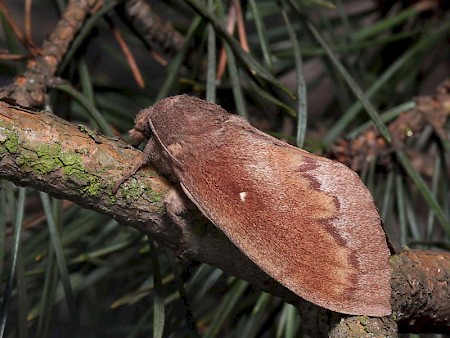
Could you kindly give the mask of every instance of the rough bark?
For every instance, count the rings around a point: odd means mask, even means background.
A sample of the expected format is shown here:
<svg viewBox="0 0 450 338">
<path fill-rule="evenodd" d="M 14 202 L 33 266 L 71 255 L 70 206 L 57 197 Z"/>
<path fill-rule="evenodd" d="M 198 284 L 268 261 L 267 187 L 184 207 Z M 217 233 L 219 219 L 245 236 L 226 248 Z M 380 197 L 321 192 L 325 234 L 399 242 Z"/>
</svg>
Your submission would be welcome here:
<svg viewBox="0 0 450 338">
<path fill-rule="evenodd" d="M 446 333 L 450 333 L 450 262 L 448 254 L 439 255 L 434 252 L 420 251 L 406 251 L 401 255 L 396 255 L 391 258 L 393 292 L 392 293 L 392 303 L 395 309 L 399 327 L 402 331 L 415 332 L 426 332 L 430 331 Z"/>
<path fill-rule="evenodd" d="M 378 337 L 395 336 L 397 321 L 402 331 L 417 330 L 444 332 L 450 329 L 449 313 L 450 309 L 449 294 L 450 257 L 449 253 L 418 251 L 408 251 L 392 257 L 392 279 L 394 315 L 388 318 L 370 318 L 363 316 L 343 316 L 315 306 L 301 299 L 269 277 L 245 256 L 218 230 L 197 211 L 193 211 L 183 216 L 183 227 L 174 227 L 165 214 L 163 199 L 172 186 L 149 166 L 142 169 L 122 186 L 116 196 L 111 193 L 111 189 L 119 178 L 132 164 L 139 151 L 119 140 L 102 136 L 82 126 L 75 126 L 47 112 L 35 111 L 6 102 L 0 102 L 0 176 L 23 186 L 29 186 L 75 202 L 82 206 L 113 217 L 121 224 L 134 227 L 150 235 L 162 244 L 172 249 L 181 257 L 211 264 L 231 274 L 248 281 L 257 287 L 280 297 L 296 305 L 305 320 L 304 333 L 312 337 L 326 335 L 333 337 L 360 337 L 363 332 Z"/>
</svg>

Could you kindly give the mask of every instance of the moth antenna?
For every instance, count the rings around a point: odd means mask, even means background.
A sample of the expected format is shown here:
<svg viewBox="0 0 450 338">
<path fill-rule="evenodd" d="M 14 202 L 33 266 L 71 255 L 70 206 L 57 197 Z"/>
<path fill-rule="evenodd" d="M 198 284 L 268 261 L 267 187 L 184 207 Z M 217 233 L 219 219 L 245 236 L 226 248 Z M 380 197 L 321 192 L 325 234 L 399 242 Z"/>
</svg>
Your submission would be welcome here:
<svg viewBox="0 0 450 338">
<path fill-rule="evenodd" d="M 148 158 L 146 154 L 145 149 L 144 152 L 138 157 L 136 162 L 132 169 L 117 182 L 116 183 L 112 189 L 113 195 L 116 195 L 118 190 L 120 186 L 132 176 L 143 166 L 148 162 Z"/>
</svg>

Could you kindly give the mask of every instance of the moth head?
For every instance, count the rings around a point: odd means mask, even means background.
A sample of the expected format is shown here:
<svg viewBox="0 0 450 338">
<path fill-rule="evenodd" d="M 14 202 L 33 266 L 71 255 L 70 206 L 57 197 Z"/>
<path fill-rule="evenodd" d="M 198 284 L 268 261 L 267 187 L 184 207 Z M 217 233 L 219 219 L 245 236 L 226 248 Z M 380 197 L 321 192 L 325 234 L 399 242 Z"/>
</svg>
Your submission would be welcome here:
<svg viewBox="0 0 450 338">
<path fill-rule="evenodd" d="M 165 147 L 172 145 L 190 141 L 190 139 L 195 138 L 204 134 L 210 134 L 219 129 L 224 121 L 229 118 L 229 114 L 224 110 L 215 104 L 207 103 L 200 99 L 186 95 L 180 95 L 164 99 L 148 109 L 149 122 L 153 132 Z"/>
</svg>

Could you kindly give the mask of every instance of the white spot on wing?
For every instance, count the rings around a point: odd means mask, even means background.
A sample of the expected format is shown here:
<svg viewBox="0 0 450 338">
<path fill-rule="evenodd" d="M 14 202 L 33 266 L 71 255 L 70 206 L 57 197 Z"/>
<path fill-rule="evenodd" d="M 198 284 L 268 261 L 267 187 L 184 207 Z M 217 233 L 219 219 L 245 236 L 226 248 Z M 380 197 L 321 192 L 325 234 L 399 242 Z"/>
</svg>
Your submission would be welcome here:
<svg viewBox="0 0 450 338">
<path fill-rule="evenodd" d="M 245 192 L 240 192 L 239 195 L 241 201 L 244 202 L 245 202 L 247 194 L 247 192 L 243 191 Z"/>
</svg>

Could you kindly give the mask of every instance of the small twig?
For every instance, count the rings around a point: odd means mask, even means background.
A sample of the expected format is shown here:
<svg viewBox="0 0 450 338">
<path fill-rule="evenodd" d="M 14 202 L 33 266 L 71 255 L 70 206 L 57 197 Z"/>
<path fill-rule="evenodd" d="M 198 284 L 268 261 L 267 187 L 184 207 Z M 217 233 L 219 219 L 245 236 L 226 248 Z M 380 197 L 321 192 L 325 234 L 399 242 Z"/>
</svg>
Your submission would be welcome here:
<svg viewBox="0 0 450 338">
<path fill-rule="evenodd" d="M 386 143 L 375 128 L 369 128 L 352 140 L 348 140 L 340 139 L 331 149 L 331 156 L 356 171 L 360 171 L 371 158 L 381 158 L 383 162 L 389 163 L 389 157 L 385 157 L 397 150 L 404 149 L 411 138 L 417 137 L 431 125 L 437 135 L 445 142 L 448 138 L 448 134 L 444 131 L 444 127 L 450 116 L 450 80 L 447 80 L 438 87 L 435 94 L 430 96 L 421 96 L 416 98 L 416 108 L 402 113 L 399 117 L 389 124 L 388 129 L 393 138 L 391 143 Z M 424 175 L 429 172 L 423 170 Z"/>
<path fill-rule="evenodd" d="M 147 2 L 140 0 L 128 0 L 125 6 L 127 16 L 135 28 L 141 35 L 149 46 L 153 46 L 155 44 L 163 49 L 164 52 L 177 52 L 184 46 L 184 36 L 176 30 L 170 22 L 165 20 L 155 13 Z"/>
</svg>

